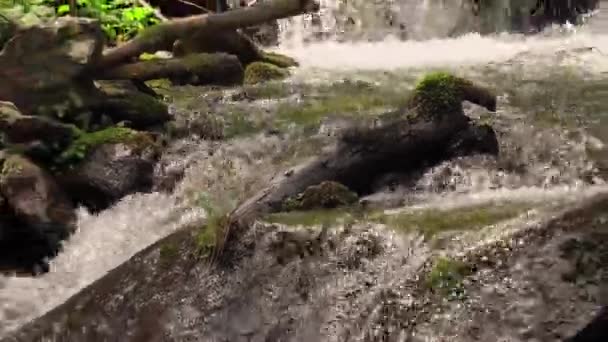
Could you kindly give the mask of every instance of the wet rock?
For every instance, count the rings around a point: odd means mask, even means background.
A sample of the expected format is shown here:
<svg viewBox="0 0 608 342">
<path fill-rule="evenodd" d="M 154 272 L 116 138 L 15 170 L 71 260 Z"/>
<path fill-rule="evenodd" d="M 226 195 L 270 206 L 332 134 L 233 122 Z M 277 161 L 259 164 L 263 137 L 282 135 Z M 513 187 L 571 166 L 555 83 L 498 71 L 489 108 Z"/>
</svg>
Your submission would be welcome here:
<svg viewBox="0 0 608 342">
<path fill-rule="evenodd" d="M 0 18 L 0 49 L 1 51 L 4 45 L 14 34 L 17 28 L 16 24 L 7 18 Z"/>
<path fill-rule="evenodd" d="M 288 71 L 277 66 L 269 63 L 263 62 L 255 62 L 248 65 L 245 70 L 244 81 L 245 84 L 254 84 L 272 80 L 278 80 L 283 79 L 289 76 L 289 72 Z"/>
<path fill-rule="evenodd" d="M 10 155 L 4 160 L 0 180 L 0 192 L 6 199 L 7 203 L 15 213 L 17 217 L 21 218 L 27 223 L 32 225 L 43 224 L 58 224 L 65 227 L 65 232 L 60 235 L 64 237 L 75 228 L 76 218 L 73 206 L 66 195 L 47 172 L 26 158 L 18 155 Z"/>
<path fill-rule="evenodd" d="M 82 134 L 61 156 L 61 161 L 64 167 L 59 177 L 61 183 L 76 202 L 84 204 L 92 210 L 102 210 L 126 195 L 136 192 L 144 192 L 151 189 L 153 182 L 154 165 L 158 157 L 158 146 L 149 134 L 135 131 L 125 127 L 113 127 L 98 132 Z"/>
<path fill-rule="evenodd" d="M 468 129 L 460 132 L 454 137 L 449 149 L 448 148 L 448 153 L 454 157 L 478 154 L 485 154 L 495 156 L 499 155 L 499 143 L 494 129 L 488 125 L 473 125 Z"/>
<path fill-rule="evenodd" d="M 27 269 L 35 273 L 48 271 L 48 266 L 43 259 L 55 256 L 59 250 L 61 241 L 68 237 L 75 229 L 76 225 L 75 209 L 69 198 L 48 173 L 25 157 L 16 154 L 7 156 L 3 163 L 0 179 L 0 191 L 3 200 L 0 206 L 0 268 L 21 269 Z"/>
<path fill-rule="evenodd" d="M 256 43 L 262 46 L 271 46 L 278 45 L 279 37 L 279 26 L 277 21 L 272 21 L 264 24 L 252 27 L 248 27 L 243 29 L 242 30 L 245 35 L 249 37 Z"/>
<path fill-rule="evenodd" d="M 106 114 L 114 120 L 114 122 L 128 121 L 131 127 L 138 129 L 143 129 L 162 124 L 166 122 L 171 118 L 166 105 L 151 95 L 143 92 L 135 85 L 130 81 L 95 81 L 97 86 L 105 96 L 96 109 Z"/>
<path fill-rule="evenodd" d="M 68 145 L 74 137 L 75 130 L 73 126 L 67 125 L 46 117 L 23 115 L 12 103 L 0 101 L 0 129 L 7 139 L 7 143 L 23 143 L 40 140 L 48 144 L 61 145 Z"/>
<path fill-rule="evenodd" d="M 83 18 L 63 17 L 47 24 L 19 28 L 0 53 L 0 77 L 3 81 L 0 85 L 0 99 L 12 102 L 27 115 L 34 111 L 55 114 L 61 116 L 70 109 L 82 107 L 90 97 L 92 83 L 79 79 L 81 75 L 100 59 L 103 43 L 103 36 L 98 20 Z"/>
<path fill-rule="evenodd" d="M 325 181 L 320 184 L 308 187 L 304 192 L 294 197 L 288 198 L 283 205 L 284 209 L 289 210 L 307 210 L 321 208 L 334 208 L 349 205 L 355 203 L 358 198 L 357 194 L 348 189 L 347 187 L 339 183 L 331 181 Z"/>
</svg>

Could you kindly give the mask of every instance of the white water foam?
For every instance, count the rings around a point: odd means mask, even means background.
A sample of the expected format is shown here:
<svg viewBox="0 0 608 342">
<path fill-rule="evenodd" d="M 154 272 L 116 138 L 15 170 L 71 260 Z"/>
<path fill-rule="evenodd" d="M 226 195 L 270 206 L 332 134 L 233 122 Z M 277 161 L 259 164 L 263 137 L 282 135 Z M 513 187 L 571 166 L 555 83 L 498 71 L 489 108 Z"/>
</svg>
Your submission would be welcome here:
<svg viewBox="0 0 608 342">
<path fill-rule="evenodd" d="M 402 41 L 395 38 L 388 38 L 381 42 L 358 42 L 345 44 L 329 41 L 295 45 L 291 44 L 282 46 L 279 51 L 296 58 L 302 67 L 335 70 L 390 70 L 410 68 L 451 67 L 456 65 L 469 66 L 481 65 L 492 62 L 498 63 L 507 61 L 522 54 L 554 54 L 559 51 L 589 48 L 595 48 L 598 53 L 590 58 L 595 72 L 608 72 L 608 34 L 590 34 L 587 29 L 580 32 L 572 33 L 557 37 L 527 37 L 504 35 L 489 37 L 473 33 L 451 39 L 435 39 L 427 41 Z"/>
<path fill-rule="evenodd" d="M 112 207 L 96 215 L 91 215 L 83 209 L 79 211 L 78 231 L 66 242 L 64 251 L 51 261 L 51 272 L 36 278 L 0 276 L 0 336 L 7 332 L 61 304 L 71 296 L 125 261 L 137 252 L 187 224 L 201 220 L 205 213 L 195 208 L 184 210 L 175 205 L 174 197 L 157 193 L 128 196 Z"/>
</svg>

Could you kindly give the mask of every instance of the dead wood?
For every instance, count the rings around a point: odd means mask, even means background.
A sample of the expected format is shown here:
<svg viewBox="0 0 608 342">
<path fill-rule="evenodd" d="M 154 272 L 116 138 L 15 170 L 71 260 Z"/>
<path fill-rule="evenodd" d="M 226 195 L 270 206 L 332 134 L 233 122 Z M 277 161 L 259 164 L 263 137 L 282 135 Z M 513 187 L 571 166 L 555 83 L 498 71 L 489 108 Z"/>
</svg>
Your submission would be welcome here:
<svg viewBox="0 0 608 342">
<path fill-rule="evenodd" d="M 182 58 L 162 59 L 158 59 L 122 65 L 111 69 L 102 71 L 95 79 L 130 79 L 140 81 L 165 78 L 172 80 L 175 84 L 192 84 L 201 85 L 212 84 L 225 85 L 238 84 L 242 83 L 243 77 L 243 67 L 236 56 L 222 53 L 212 54 L 203 53 L 188 55 Z"/>
<path fill-rule="evenodd" d="M 171 50 L 172 45 L 177 39 L 191 35 L 197 32 L 217 32 L 257 25 L 274 20 L 292 16 L 315 10 L 319 7 L 313 0 L 275 0 L 255 6 L 219 13 L 211 13 L 176 19 L 158 24 L 142 31 L 138 36 L 122 45 L 107 51 L 98 65 L 99 68 L 110 68 L 129 61 L 146 52 L 154 52 L 160 50 Z"/>
<path fill-rule="evenodd" d="M 278 176 L 264 189 L 243 203 L 231 213 L 230 225 L 225 238 L 229 240 L 237 236 L 257 219 L 266 214 L 279 211 L 285 199 L 303 192 L 307 188 L 325 181 L 334 181 L 342 184 L 361 195 L 365 195 L 371 192 L 374 181 L 383 175 L 394 172 L 409 172 L 426 169 L 440 162 L 464 155 L 479 154 L 498 154 L 498 143 L 494 130 L 489 126 L 476 124 L 464 114 L 461 104 L 463 99 L 485 107 L 492 112 L 496 110 L 496 98 L 490 91 L 467 82 L 458 82 L 461 99 L 457 103 L 458 108 L 449 109 L 442 106 L 442 113 L 418 113 L 421 107 L 415 102 L 421 99 L 415 95 L 409 107 L 386 115 L 390 119 L 376 126 L 353 127 L 344 132 L 341 139 L 333 151 L 329 152 Z"/>
</svg>

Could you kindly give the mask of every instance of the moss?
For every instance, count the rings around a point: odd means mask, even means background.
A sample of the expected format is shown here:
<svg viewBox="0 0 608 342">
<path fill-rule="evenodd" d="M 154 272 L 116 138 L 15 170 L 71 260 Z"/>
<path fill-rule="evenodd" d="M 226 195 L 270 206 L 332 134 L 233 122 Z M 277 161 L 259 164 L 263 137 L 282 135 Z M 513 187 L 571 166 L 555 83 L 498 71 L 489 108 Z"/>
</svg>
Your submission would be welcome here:
<svg viewBox="0 0 608 342">
<path fill-rule="evenodd" d="M 123 143 L 134 147 L 138 149 L 142 149 L 155 146 L 155 142 L 150 135 L 127 128 L 123 127 L 111 127 L 106 129 L 90 133 L 78 132 L 78 136 L 67 149 L 62 152 L 56 162 L 61 165 L 76 163 L 86 158 L 89 153 L 97 147 L 106 144 L 110 144 Z"/>
<path fill-rule="evenodd" d="M 439 257 L 434 263 L 430 271 L 426 276 L 425 281 L 426 286 L 432 291 L 441 295 L 446 296 L 450 299 L 462 299 L 466 295 L 463 282 L 466 276 L 470 275 L 472 272 L 471 268 L 461 261 L 443 257 Z"/>
<path fill-rule="evenodd" d="M 224 231 L 228 226 L 229 217 L 227 213 L 223 213 L 209 212 L 206 222 L 198 231 L 195 238 L 196 246 L 199 256 L 204 257 L 210 257 L 219 246 L 218 239 L 222 237 Z"/>
<path fill-rule="evenodd" d="M 357 211 L 352 208 L 337 208 L 335 209 L 322 209 L 303 211 L 293 211 L 280 213 L 276 213 L 268 215 L 264 218 L 265 221 L 271 223 L 276 223 L 291 226 L 320 226 L 325 225 L 330 227 L 340 224 L 351 223 L 361 218 L 357 215 Z"/>
<path fill-rule="evenodd" d="M 146 28 L 137 35 L 134 39 L 138 41 L 142 44 L 149 46 L 155 46 L 162 45 L 162 43 L 172 44 L 175 39 L 172 35 L 173 30 L 170 29 L 170 23 L 164 22 Z"/>
<path fill-rule="evenodd" d="M 160 59 L 157 55 L 148 53 L 143 53 L 139 56 L 139 60 L 144 61 L 146 61 Z"/>
<path fill-rule="evenodd" d="M 468 81 L 445 72 L 438 71 L 429 73 L 418 81 L 416 85 L 410 101 L 410 106 L 415 107 L 416 114 L 428 116 L 441 115 L 462 110 L 463 92 L 462 94 L 463 85 Z"/>
<path fill-rule="evenodd" d="M 154 80 L 150 80 L 145 82 L 149 87 L 156 91 L 157 90 L 167 90 L 171 89 L 172 85 L 172 82 L 168 79 L 156 79 Z"/>
<path fill-rule="evenodd" d="M 245 85 L 244 90 L 248 98 L 256 100 L 259 99 L 275 99 L 284 98 L 290 95 L 292 91 L 281 82 L 266 82 L 261 84 L 253 85 Z"/>
<path fill-rule="evenodd" d="M 358 198 L 357 194 L 351 191 L 345 186 L 339 183 L 331 181 L 326 181 L 316 185 L 308 187 L 303 193 L 293 197 L 287 198 L 283 204 L 283 210 L 307 210 L 324 208 L 328 209 L 350 205 L 356 202 Z"/>
<path fill-rule="evenodd" d="M 227 119 L 224 135 L 225 138 L 233 138 L 237 136 L 244 136 L 248 135 L 253 134 L 260 131 L 261 127 L 254 122 L 251 121 L 246 114 L 240 111 L 232 112 Z"/>
<path fill-rule="evenodd" d="M 262 61 L 283 68 L 298 66 L 300 64 L 296 60 L 288 56 L 277 53 L 271 52 L 262 52 Z"/>
<path fill-rule="evenodd" d="M 197 196 L 196 204 L 206 210 L 207 216 L 205 224 L 196 232 L 195 239 L 196 248 L 199 256 L 206 258 L 211 257 L 216 250 L 221 247 L 221 243 L 220 239 L 225 236 L 225 231 L 228 227 L 229 221 L 229 214 L 235 206 L 235 202 L 224 199 L 224 201 L 214 200 L 208 193 L 201 193 Z"/>
<path fill-rule="evenodd" d="M 283 79 L 289 76 L 289 72 L 274 65 L 269 63 L 261 62 L 255 62 L 248 65 L 245 70 L 244 79 L 244 84 L 255 84 L 267 81 L 274 80 L 278 80 Z"/>
<path fill-rule="evenodd" d="M 24 167 L 21 161 L 22 161 L 21 157 L 17 155 L 12 155 L 5 159 L 2 164 L 2 168 L 1 175 L 3 176 L 16 175 L 22 172 Z"/>
<path fill-rule="evenodd" d="M 162 265 L 167 265 L 173 262 L 179 255 L 179 250 L 178 246 L 172 243 L 166 243 L 161 246 L 159 253 L 159 260 Z"/>
<path fill-rule="evenodd" d="M 378 86 L 364 82 L 348 81 L 344 81 L 315 87 L 315 93 L 305 96 L 303 102 L 293 103 L 283 103 L 277 107 L 277 120 L 284 124 L 293 124 L 306 127 L 315 127 L 319 125 L 324 117 L 337 116 L 357 117 L 378 114 L 390 109 L 402 106 L 405 102 L 406 94 L 405 90 L 391 86 Z"/>
<path fill-rule="evenodd" d="M 488 205 L 450 210 L 427 209 L 422 211 L 404 212 L 392 215 L 388 215 L 383 213 L 374 215 L 370 219 L 376 222 L 385 224 L 389 227 L 399 231 L 421 231 L 428 239 L 437 234 L 447 231 L 453 231 L 472 230 L 482 228 L 514 217 L 529 209 L 530 205 L 519 203 L 505 204 L 499 206 L 493 205 Z"/>
</svg>

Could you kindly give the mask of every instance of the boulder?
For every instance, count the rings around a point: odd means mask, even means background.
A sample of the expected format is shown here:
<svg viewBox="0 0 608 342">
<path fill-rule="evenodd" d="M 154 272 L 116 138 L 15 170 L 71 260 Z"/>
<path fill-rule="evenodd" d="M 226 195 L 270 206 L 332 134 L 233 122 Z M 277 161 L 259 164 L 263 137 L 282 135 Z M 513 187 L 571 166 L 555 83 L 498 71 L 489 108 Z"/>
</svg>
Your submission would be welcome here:
<svg viewBox="0 0 608 342">
<path fill-rule="evenodd" d="M 6 199 L 7 203 L 19 218 L 32 225 L 56 223 L 65 227 L 65 236 L 74 229 L 76 220 L 73 206 L 66 195 L 47 172 L 23 156 L 14 154 L 6 157 L 3 163 L 0 179 L 0 192 Z"/>
<path fill-rule="evenodd" d="M 345 186 L 339 183 L 332 181 L 324 181 L 317 185 L 309 186 L 305 191 L 298 195 L 287 199 L 284 203 L 283 208 L 286 210 L 304 210 L 319 209 L 323 208 L 327 209 L 354 204 L 358 199 L 358 195 L 350 190 Z"/>
<path fill-rule="evenodd" d="M 30 269 L 38 265 L 45 265 L 44 258 L 55 256 L 59 250 L 61 241 L 68 237 L 76 228 L 76 219 L 75 208 L 67 196 L 48 173 L 28 159 L 19 155 L 13 154 L 5 157 L 0 176 L 0 193 L 2 197 L 2 202 L 0 206 L 0 266 L 7 266 Z"/>
<path fill-rule="evenodd" d="M 16 29 L 16 24 L 9 19 L 0 17 L 0 49 L 1 51 L 4 45 L 13 35 Z"/>
<path fill-rule="evenodd" d="M 101 131 L 83 134 L 67 149 L 62 154 L 59 162 L 62 166 L 62 170 L 58 172 L 59 182 L 70 195 L 75 202 L 82 204 L 94 211 L 101 210 L 106 208 L 121 198 L 131 193 L 148 191 L 152 188 L 154 167 L 159 155 L 158 146 L 150 134 L 139 132 L 123 127 L 112 127 Z"/>
<path fill-rule="evenodd" d="M 95 81 L 98 88 L 103 94 L 103 99 L 96 109 L 110 117 L 115 122 L 128 121 L 130 126 L 136 129 L 143 129 L 157 125 L 161 125 L 171 118 L 166 105 L 153 96 L 143 92 L 132 82 L 128 81 Z"/>
<path fill-rule="evenodd" d="M 0 130 L 4 135 L 8 143 L 17 144 L 30 142 L 39 140 L 50 145 L 54 145 L 67 146 L 73 139 L 75 134 L 75 130 L 74 126 L 64 124 L 55 120 L 45 117 L 23 115 L 13 103 L 0 101 Z"/>
<path fill-rule="evenodd" d="M 92 82 L 84 81 L 79 77 L 98 61 L 102 53 L 103 33 L 97 20 L 83 18 L 63 17 L 47 24 L 19 28 L 0 52 L 0 80 L 0 100 L 12 102 L 27 115 L 37 111 L 62 116 L 71 108 L 78 108 L 85 104 L 92 90 Z"/>
</svg>

